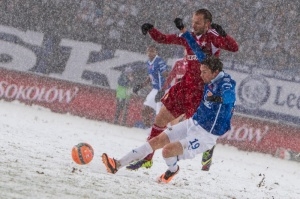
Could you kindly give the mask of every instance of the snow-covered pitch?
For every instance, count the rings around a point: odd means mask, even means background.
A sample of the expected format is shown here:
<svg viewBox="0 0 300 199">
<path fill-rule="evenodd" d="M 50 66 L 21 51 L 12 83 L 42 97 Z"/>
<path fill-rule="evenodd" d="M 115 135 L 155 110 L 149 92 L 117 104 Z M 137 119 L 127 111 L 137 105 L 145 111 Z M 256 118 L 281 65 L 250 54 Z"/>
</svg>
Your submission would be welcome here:
<svg viewBox="0 0 300 199">
<path fill-rule="evenodd" d="M 16 102 L 9 103 L 1 100 L 0 105 L 0 171 L 1 175 L 0 186 L 0 198 L 62 198 L 66 199 L 101 198 L 181 198 L 200 198 L 211 199 L 224 198 L 235 199 L 248 198 L 293 199 L 300 198 L 300 163 L 280 159 L 264 154 L 240 151 L 233 147 L 217 145 L 214 155 L 213 164 L 209 172 L 201 171 L 201 156 L 191 160 L 179 162 L 181 169 L 178 175 L 168 184 L 156 184 L 156 178 L 166 170 L 166 166 L 161 156 L 161 150 L 156 151 L 153 168 L 149 169 L 141 169 L 137 171 L 129 171 L 123 168 L 118 171 L 115 175 L 107 173 L 101 161 L 101 154 L 105 152 L 114 157 L 119 158 L 133 148 L 143 144 L 147 136 L 147 131 L 142 129 L 122 127 L 102 122 L 89 120 L 69 115 L 63 115 L 35 106 L 30 107 Z M 87 165 L 77 165 L 72 161 L 71 154 L 72 147 L 79 142 L 87 142 L 93 146 L 95 154 L 93 161 Z"/>
</svg>

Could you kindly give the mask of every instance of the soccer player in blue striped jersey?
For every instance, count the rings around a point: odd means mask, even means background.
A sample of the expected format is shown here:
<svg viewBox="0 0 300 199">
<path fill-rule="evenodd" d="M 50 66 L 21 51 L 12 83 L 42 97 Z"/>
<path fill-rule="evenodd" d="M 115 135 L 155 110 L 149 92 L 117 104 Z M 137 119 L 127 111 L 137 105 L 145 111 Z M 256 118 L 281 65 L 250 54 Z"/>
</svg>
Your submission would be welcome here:
<svg viewBox="0 0 300 199">
<path fill-rule="evenodd" d="M 235 87 L 236 83 L 231 77 L 231 76 L 223 71 L 223 64 L 220 59 L 213 56 L 211 56 L 202 61 L 200 66 L 201 76 L 205 84 L 203 95 L 200 104 L 192 117 L 173 126 L 165 130 L 159 135 L 153 138 L 141 146 L 132 150 L 126 155 L 119 159 L 110 158 L 105 152 L 102 156 L 102 159 L 109 173 L 115 173 L 121 168 L 133 161 L 139 160 L 155 150 L 162 148 L 162 155 L 168 167 L 167 171 L 160 176 L 159 175 L 158 181 L 162 183 L 167 183 L 171 181 L 173 177 L 177 174 L 179 170 L 178 161 L 186 159 L 193 159 L 196 155 L 201 154 L 207 150 L 211 149 L 215 145 L 218 138 L 230 129 L 231 120 L 236 99 Z"/>
<path fill-rule="evenodd" d="M 141 84 L 139 84 L 133 87 L 133 92 L 136 93 L 142 88 L 151 83 L 152 87 L 152 89 L 145 99 L 142 114 L 144 125 L 149 127 L 152 125 L 152 121 L 150 117 L 154 110 L 156 116 L 159 111 L 162 105 L 162 104 L 159 100 L 155 100 L 155 96 L 156 96 L 159 90 L 161 90 L 165 82 L 166 78 L 168 75 L 168 67 L 165 61 L 159 56 L 158 55 L 158 51 L 156 46 L 154 45 L 149 45 L 146 52 L 148 57 L 148 61 L 146 62 L 148 74 L 148 78 Z"/>
</svg>

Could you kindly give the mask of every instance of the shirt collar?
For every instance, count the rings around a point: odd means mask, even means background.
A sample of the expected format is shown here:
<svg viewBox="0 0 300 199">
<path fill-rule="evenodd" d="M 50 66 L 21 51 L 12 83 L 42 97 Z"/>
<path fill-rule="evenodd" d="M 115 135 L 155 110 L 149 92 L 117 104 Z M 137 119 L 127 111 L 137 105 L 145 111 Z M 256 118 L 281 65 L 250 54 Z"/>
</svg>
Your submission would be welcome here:
<svg viewBox="0 0 300 199">
<path fill-rule="evenodd" d="M 157 54 L 152 61 L 148 60 L 148 61 L 150 65 L 154 63 L 154 62 L 158 56 Z"/>
<path fill-rule="evenodd" d="M 212 78 L 211 83 L 214 83 L 220 79 L 224 77 L 224 71 L 220 71 L 218 75 L 213 79 Z"/>
<path fill-rule="evenodd" d="M 197 40 L 199 40 L 201 38 L 202 34 L 200 35 L 196 35 Z"/>
</svg>

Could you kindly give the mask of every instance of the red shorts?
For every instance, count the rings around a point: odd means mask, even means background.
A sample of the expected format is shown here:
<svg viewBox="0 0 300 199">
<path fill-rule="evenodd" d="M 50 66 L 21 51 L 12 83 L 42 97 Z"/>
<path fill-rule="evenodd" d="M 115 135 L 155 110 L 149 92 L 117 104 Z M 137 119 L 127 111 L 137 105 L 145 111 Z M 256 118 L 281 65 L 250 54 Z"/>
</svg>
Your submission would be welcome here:
<svg viewBox="0 0 300 199">
<path fill-rule="evenodd" d="M 185 113 L 187 118 L 191 117 L 196 111 L 199 105 L 202 98 L 204 86 L 204 83 L 201 77 L 200 78 L 200 73 L 198 73 L 194 71 L 194 75 L 193 73 L 189 74 L 185 74 L 185 75 L 182 80 L 170 88 L 170 90 L 164 96 L 161 100 L 164 105 L 171 113 L 175 118 Z"/>
</svg>

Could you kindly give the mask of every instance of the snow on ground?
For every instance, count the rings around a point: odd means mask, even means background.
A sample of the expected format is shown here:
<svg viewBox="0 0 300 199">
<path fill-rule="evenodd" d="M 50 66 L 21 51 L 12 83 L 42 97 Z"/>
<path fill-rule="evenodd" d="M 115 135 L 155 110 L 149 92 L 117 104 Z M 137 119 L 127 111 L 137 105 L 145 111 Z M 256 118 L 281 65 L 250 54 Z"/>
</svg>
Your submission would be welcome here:
<svg viewBox="0 0 300 199">
<path fill-rule="evenodd" d="M 293 199 L 300 198 L 300 163 L 275 158 L 269 155 L 240 151 L 233 147 L 217 145 L 213 160 L 213 164 L 209 172 L 201 171 L 201 156 L 191 160 L 179 162 L 181 169 L 178 175 L 168 184 L 157 184 L 155 180 L 167 168 L 161 156 L 161 150 L 157 151 L 154 158 L 154 166 L 150 169 L 142 169 L 134 172 L 122 169 L 115 175 L 107 173 L 100 157 L 103 152 L 115 157 L 120 157 L 133 148 L 143 144 L 147 136 L 147 131 L 142 129 L 122 127 L 102 122 L 89 120 L 69 115 L 63 115 L 35 106 L 30 107 L 16 102 L 11 103 L 0 100 L 0 128 L 1 132 L 0 159 L 0 198 L 68 198 L 72 199 L 93 198 L 201 198 L 209 199 L 224 198 L 261 198 L 289 198 Z M 87 142 L 93 146 L 95 153 L 94 159 L 90 164 L 82 166 L 74 163 L 70 155 L 72 147 L 79 142 Z"/>
</svg>

